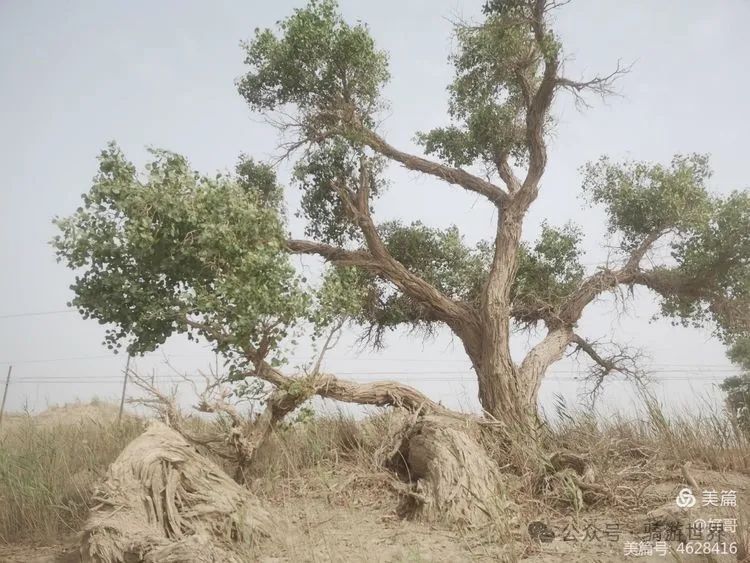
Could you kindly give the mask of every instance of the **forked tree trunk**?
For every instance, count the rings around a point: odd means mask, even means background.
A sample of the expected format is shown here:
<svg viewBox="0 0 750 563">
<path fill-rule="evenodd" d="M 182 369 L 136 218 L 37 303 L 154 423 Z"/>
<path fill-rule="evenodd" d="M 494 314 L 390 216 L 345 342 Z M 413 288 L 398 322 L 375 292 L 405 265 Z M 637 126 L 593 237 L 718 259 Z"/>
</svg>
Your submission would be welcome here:
<svg viewBox="0 0 750 563">
<path fill-rule="evenodd" d="M 493 369 L 484 371 L 480 368 L 477 372 L 479 385 L 479 399 L 483 409 L 489 416 L 503 423 L 509 428 L 524 431 L 535 428 L 538 424 L 537 391 L 529 388 L 534 384 L 525 380 L 516 368 L 510 368 L 499 372 Z"/>
<path fill-rule="evenodd" d="M 509 350 L 505 350 L 498 342 L 485 337 L 480 340 L 464 340 L 464 347 L 471 360 L 478 382 L 478 398 L 485 414 L 502 423 L 510 429 L 526 431 L 538 427 L 538 378 L 533 374 L 521 371 L 511 358 Z"/>
<path fill-rule="evenodd" d="M 515 429 L 525 432 L 535 432 L 540 424 L 538 413 L 538 392 L 545 373 L 549 366 L 560 359 L 574 335 L 571 326 L 562 325 L 551 329 L 543 339 L 531 349 L 519 365 L 514 363 L 507 349 L 485 339 L 482 347 L 466 345 L 466 350 L 472 360 L 478 378 L 480 403 L 487 414 L 503 423 L 510 429 Z"/>
<path fill-rule="evenodd" d="M 537 423 L 536 382 L 530 374 L 518 369 L 511 356 L 510 347 L 512 297 L 511 290 L 517 270 L 523 211 L 515 208 L 505 210 L 503 220 L 499 226 L 495 243 L 494 257 L 482 298 L 479 319 L 479 334 L 464 340 L 465 348 L 471 359 L 478 378 L 479 399 L 485 413 L 510 427 L 525 432 L 535 428 Z"/>
</svg>

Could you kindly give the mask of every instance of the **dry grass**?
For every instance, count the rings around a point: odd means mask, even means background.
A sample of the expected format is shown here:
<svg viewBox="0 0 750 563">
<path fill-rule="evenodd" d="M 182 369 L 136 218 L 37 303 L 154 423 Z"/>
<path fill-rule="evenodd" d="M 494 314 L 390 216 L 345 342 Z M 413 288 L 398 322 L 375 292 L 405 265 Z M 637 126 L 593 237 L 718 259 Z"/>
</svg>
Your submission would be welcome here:
<svg viewBox="0 0 750 563">
<path fill-rule="evenodd" d="M 679 470 L 684 461 L 691 461 L 696 471 L 730 472 L 750 475 L 750 448 L 747 437 L 737 430 L 722 414 L 705 411 L 701 414 L 667 417 L 657 403 L 647 400 L 636 417 L 597 417 L 560 406 L 546 436 L 549 451 L 564 450 L 575 453 L 592 464 L 600 490 L 580 492 L 572 479 L 558 476 L 530 487 L 531 477 L 508 466 L 510 495 L 521 507 L 522 520 L 576 518 L 595 510 L 642 516 L 671 493 L 669 488 L 679 481 Z M 0 432 L 0 543 L 53 543 L 79 529 L 89 507 L 90 487 L 125 445 L 143 430 L 143 421 L 128 419 L 119 426 L 112 420 L 86 416 L 65 423 L 65 417 L 27 417 L 16 418 Z M 279 428 L 254 465 L 251 486 L 257 495 L 279 507 L 293 507 L 310 502 L 316 506 L 334 506 L 385 514 L 395 506 L 394 476 L 382 466 L 387 446 L 384 442 L 403 422 L 402 414 L 386 412 L 359 421 L 344 415 L 308 419 Z M 505 543 L 529 544 L 522 532 L 502 537 L 490 529 L 456 536 L 469 551 L 497 555 L 498 545 Z M 660 481 L 665 483 L 666 491 L 645 493 L 647 488 Z"/>
<path fill-rule="evenodd" d="M 125 446 L 144 429 L 143 421 L 126 417 L 119 426 L 111 417 L 78 416 L 66 417 L 57 411 L 57 416 L 18 416 L 6 419 L 0 437 L 0 543 L 37 542 L 53 542 L 78 530 L 85 519 L 88 511 L 92 486 Z"/>
<path fill-rule="evenodd" d="M 280 478 L 294 478 L 314 467 L 329 467 L 345 463 L 356 466 L 365 471 L 377 471 L 381 466 L 379 451 L 384 445 L 384 439 L 392 434 L 399 427 L 404 418 L 395 413 L 389 412 L 370 417 L 360 421 L 340 413 L 334 416 L 307 420 L 302 422 L 285 425 L 276 432 L 266 448 L 259 453 L 254 469 L 257 477 L 270 481 Z"/>
<path fill-rule="evenodd" d="M 562 448 L 582 453 L 596 460 L 600 469 L 622 464 L 623 458 L 645 458 L 675 464 L 681 464 L 687 461 L 718 471 L 735 471 L 750 474 L 750 435 L 739 428 L 726 414 L 711 407 L 708 403 L 696 412 L 682 412 L 668 417 L 661 405 L 651 397 L 644 396 L 639 411 L 629 418 L 619 413 L 608 417 L 593 414 L 589 411 L 570 411 L 563 402 L 556 405 L 557 421 L 551 425 L 550 448 Z"/>
</svg>

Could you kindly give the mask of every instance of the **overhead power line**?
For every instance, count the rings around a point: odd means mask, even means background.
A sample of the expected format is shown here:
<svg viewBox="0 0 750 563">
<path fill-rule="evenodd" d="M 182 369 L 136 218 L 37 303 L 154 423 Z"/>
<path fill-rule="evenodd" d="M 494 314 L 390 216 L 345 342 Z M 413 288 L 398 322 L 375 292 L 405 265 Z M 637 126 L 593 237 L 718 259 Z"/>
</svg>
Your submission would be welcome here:
<svg viewBox="0 0 750 563">
<path fill-rule="evenodd" d="M 121 361 L 127 354 L 118 354 L 114 353 L 107 355 L 78 356 L 38 359 L 14 360 L 0 361 L 0 365 L 7 365 L 11 364 L 16 365 L 63 362 L 74 361 L 103 360 L 116 360 Z M 203 358 L 208 359 L 209 355 L 205 356 L 178 354 L 168 354 L 164 355 L 156 353 L 136 357 L 135 359 L 148 358 L 191 358 L 196 359 Z"/>
<path fill-rule="evenodd" d="M 20 313 L 6 314 L 0 315 L 0 319 L 19 318 L 25 317 L 42 316 L 61 314 L 65 314 L 74 313 L 78 310 L 69 308 L 69 309 L 49 311 L 35 312 L 28 312 Z"/>
<path fill-rule="evenodd" d="M 470 368 L 459 370 L 455 369 L 449 370 L 440 370 L 402 371 L 389 370 L 385 371 L 362 369 L 354 371 L 350 370 L 333 370 L 337 376 L 376 375 L 458 375 L 465 374 L 474 376 L 474 372 Z M 648 374 L 662 374 L 666 373 L 679 374 L 688 374 L 707 375 L 717 373 L 721 374 L 726 373 L 743 373 L 742 369 L 729 366 L 718 367 L 716 368 L 708 366 L 694 365 L 695 366 L 683 368 L 667 366 L 662 368 L 654 367 L 648 368 L 644 368 L 644 372 Z M 549 374 L 577 374 L 586 373 L 586 369 L 569 369 L 553 368 L 548 371 Z M 13 365 L 22 364 L 25 362 L 14 362 Z M 198 371 L 195 376 L 201 377 Z M 1 363 L 9 364 L 12 362 L 0 362 Z M 27 363 L 37 363 L 32 361 Z"/>
<path fill-rule="evenodd" d="M 436 364 L 456 363 L 463 364 L 469 364 L 468 358 L 464 359 L 458 358 L 438 358 L 432 357 L 417 358 L 363 357 L 327 357 L 325 362 L 329 365 L 336 362 L 355 362 L 364 364 L 374 362 L 386 362 Z M 668 370 L 675 371 L 698 371 L 702 370 L 719 371 L 735 371 L 739 369 L 727 364 L 703 364 L 654 363 L 644 367 L 644 369 L 651 372 Z M 0 361 L 0 365 L 15 365 L 49 363 L 75 361 L 102 360 L 115 360 L 122 361 L 125 355 L 112 353 L 108 355 L 77 356 L 35 359 Z M 208 359 L 213 353 L 208 351 L 205 355 L 189 354 L 168 354 L 152 353 L 133 358 L 137 360 L 143 358 L 161 358 L 171 359 L 175 358 Z M 311 357 L 290 357 L 289 363 L 311 362 Z M 429 373 L 435 373 L 432 369 Z"/>
<path fill-rule="evenodd" d="M 39 376 L 29 376 L 15 379 L 16 382 L 39 383 L 119 383 L 122 377 L 118 375 L 98 375 L 90 378 L 82 376 L 58 376 L 43 375 Z M 453 376 L 417 376 L 413 373 L 395 373 L 389 374 L 392 378 L 399 381 L 430 382 L 440 381 L 449 382 L 472 382 L 476 380 L 471 373 L 458 372 Z M 716 381 L 723 380 L 728 374 L 718 375 L 697 374 L 693 375 L 669 375 L 651 378 L 657 381 Z M 155 381 L 176 383 L 192 381 L 199 382 L 203 380 L 203 376 L 196 374 L 177 375 L 173 374 L 157 374 L 153 376 Z M 583 372 L 552 372 L 544 380 L 557 381 L 579 381 L 587 379 L 587 374 Z M 355 374 L 338 374 L 350 376 L 354 381 L 366 383 L 376 381 L 383 378 L 374 377 L 381 374 L 369 372 L 362 372 Z M 613 375 L 612 379 L 627 379 L 623 376 Z M 151 377 L 147 374 L 142 377 L 148 381 Z"/>
</svg>

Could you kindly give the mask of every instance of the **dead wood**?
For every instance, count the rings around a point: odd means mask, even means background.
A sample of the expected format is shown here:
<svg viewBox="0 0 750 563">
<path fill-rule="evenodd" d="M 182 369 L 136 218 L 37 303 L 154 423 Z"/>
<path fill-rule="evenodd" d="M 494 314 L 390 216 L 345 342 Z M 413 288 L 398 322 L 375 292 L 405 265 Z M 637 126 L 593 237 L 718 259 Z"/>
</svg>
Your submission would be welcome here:
<svg viewBox="0 0 750 563">
<path fill-rule="evenodd" d="M 151 563 L 224 561 L 229 562 L 245 562 L 253 545 L 270 534 L 273 526 L 270 516 L 248 490 L 237 484 L 215 464 L 202 456 L 178 433 L 159 422 L 152 422 L 148 429 L 126 447 L 110 468 L 106 478 L 98 488 L 93 498 L 96 503 L 82 532 L 81 555 L 84 562 L 108 563 L 143 562 Z"/>
<path fill-rule="evenodd" d="M 558 472 L 568 469 L 572 469 L 585 483 L 593 483 L 595 479 L 594 465 L 591 461 L 583 456 L 564 451 L 560 451 L 553 453 L 550 457 L 550 463 L 553 469 Z"/>
<path fill-rule="evenodd" d="M 490 457 L 480 441 L 479 428 L 469 422 L 441 416 L 427 416 L 409 422 L 395 437 L 396 446 L 388 464 L 408 486 L 403 492 L 398 511 L 402 517 L 467 526 L 475 526 L 510 517 L 509 505 L 505 500 L 503 479 L 496 462 Z"/>
</svg>

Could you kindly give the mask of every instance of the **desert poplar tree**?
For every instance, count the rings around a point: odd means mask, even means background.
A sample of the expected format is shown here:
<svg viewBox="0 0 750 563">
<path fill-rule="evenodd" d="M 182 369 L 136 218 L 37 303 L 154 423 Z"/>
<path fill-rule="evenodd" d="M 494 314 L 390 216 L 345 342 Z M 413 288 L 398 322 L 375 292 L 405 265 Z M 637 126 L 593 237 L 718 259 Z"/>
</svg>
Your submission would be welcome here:
<svg viewBox="0 0 750 563">
<path fill-rule="evenodd" d="M 515 428 L 536 424 L 538 391 L 546 371 L 569 350 L 587 354 L 597 376 L 638 370 L 627 351 L 597 346 L 596 335 L 581 335 L 577 325 L 587 307 L 607 293 L 645 287 L 659 303 L 661 314 L 678 323 L 710 327 L 728 345 L 748 333 L 750 198 L 746 190 L 719 196 L 709 192 L 710 167 L 705 155 L 677 155 L 669 163 L 617 162 L 604 157 L 583 167 L 581 191 L 590 204 L 603 208 L 617 257 L 592 270 L 581 265 L 582 228 L 545 222 L 536 241 L 523 241 L 521 228 L 541 189 L 548 159 L 547 140 L 556 125 L 552 107 L 557 96 L 571 96 L 585 106 L 590 96 L 606 95 L 623 68 L 616 66 L 610 73 L 578 80 L 564 74 L 564 48 L 551 26 L 551 13 L 564 2 L 557 0 L 493 0 L 486 3 L 481 22 L 456 24 L 453 80 L 445 119 L 430 131 L 414 132 L 423 150 L 418 155 L 393 145 L 378 129 L 388 103 L 382 92 L 389 79 L 388 55 L 378 48 L 365 24 L 345 22 L 333 0 L 314 0 L 270 29 L 258 30 L 243 46 L 247 72 L 237 80 L 238 90 L 251 110 L 282 131 L 282 153 L 293 163 L 292 188 L 301 191 L 300 216 L 307 222 L 303 234 L 289 236 L 283 190 L 271 166 L 243 156 L 233 174 L 206 176 L 193 171 L 185 157 L 159 150 L 142 173 L 112 144 L 101 153 L 98 173 L 77 212 L 56 221 L 61 232 L 54 242 L 59 258 L 76 271 L 73 305 L 108 326 L 107 343 L 114 348 L 125 342 L 133 354 L 154 350 L 175 332 L 208 339 L 231 363 L 235 379 L 256 378 L 301 398 L 315 394 L 344 401 L 438 411 L 446 409 L 399 382 L 357 383 L 318 373 L 315 379 L 287 376 L 282 367 L 284 346 L 296 331 L 319 330 L 344 317 L 361 328 L 371 344 L 382 347 L 387 331 L 405 329 L 428 332 L 446 326 L 462 344 L 476 374 L 483 413 Z M 416 208 L 413 223 L 377 218 L 374 204 L 385 189 L 407 194 L 410 185 L 387 185 L 389 165 L 401 166 L 473 195 L 495 210 L 495 227 L 479 245 L 466 244 L 458 226 L 435 229 L 420 222 Z M 327 265 L 322 279 L 304 279 L 292 264 L 294 255 L 315 255 Z M 515 330 L 538 330 L 539 340 L 519 362 L 511 357 L 510 342 Z M 656 244 L 670 253 L 663 262 L 646 261 Z M 568 190 L 558 197 L 577 197 L 578 192 L 546 182 L 546 189 Z"/>
</svg>

